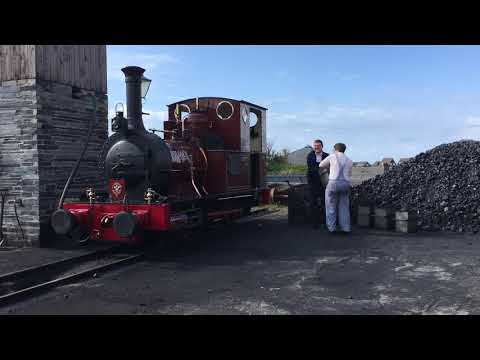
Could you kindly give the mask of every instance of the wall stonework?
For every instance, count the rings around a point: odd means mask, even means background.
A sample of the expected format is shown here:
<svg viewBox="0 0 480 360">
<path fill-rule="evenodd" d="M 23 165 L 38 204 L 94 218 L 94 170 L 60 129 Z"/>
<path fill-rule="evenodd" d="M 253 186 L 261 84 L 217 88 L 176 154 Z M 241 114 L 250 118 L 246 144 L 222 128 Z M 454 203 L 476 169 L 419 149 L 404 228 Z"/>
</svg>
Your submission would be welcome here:
<svg viewBox="0 0 480 360">
<path fill-rule="evenodd" d="M 39 244 L 40 227 L 39 214 L 39 188 L 38 165 L 37 132 L 37 101 L 35 79 L 5 81 L 0 83 L 0 188 L 8 191 L 5 205 L 3 227 L 4 236 L 9 245 L 14 245 L 34 246 Z M 24 205 L 17 207 L 18 217 L 24 233 L 25 241 L 22 241 L 21 232 L 16 218 L 12 201 L 16 199 L 21 199 Z"/>
<path fill-rule="evenodd" d="M 84 192 L 86 188 L 91 186 L 97 191 L 105 191 L 104 181 L 98 169 L 98 156 L 108 135 L 107 122 L 108 111 L 107 96 L 90 91 L 80 90 L 74 87 L 53 82 L 39 80 L 37 84 L 38 114 L 38 142 L 40 209 L 40 220 L 42 224 L 48 223 L 49 216 L 55 208 L 66 181 L 79 156 L 84 144 L 88 131 L 90 121 L 94 121 L 94 129 L 87 150 L 72 184 L 67 198 L 73 198 L 78 200 L 79 195 Z M 95 120 L 93 120 L 93 95 L 96 99 L 96 111 Z"/>
<path fill-rule="evenodd" d="M 0 88 L 0 189 L 8 189 L 3 228 L 8 246 L 38 246 L 51 235 L 49 223 L 49 217 L 57 204 L 64 185 L 83 147 L 88 130 L 89 122 L 93 116 L 93 106 L 92 95 L 96 98 L 96 122 L 87 151 L 68 194 L 68 198 L 77 198 L 88 186 L 92 186 L 98 191 L 106 190 L 103 178 L 98 170 L 98 157 L 104 142 L 108 135 L 107 125 L 108 107 L 106 95 L 76 88 L 71 86 L 43 80 L 31 80 L 2 81 Z M 23 206 L 17 206 L 17 212 L 25 237 L 23 241 L 11 201 L 17 198 L 22 200 Z"/>
</svg>

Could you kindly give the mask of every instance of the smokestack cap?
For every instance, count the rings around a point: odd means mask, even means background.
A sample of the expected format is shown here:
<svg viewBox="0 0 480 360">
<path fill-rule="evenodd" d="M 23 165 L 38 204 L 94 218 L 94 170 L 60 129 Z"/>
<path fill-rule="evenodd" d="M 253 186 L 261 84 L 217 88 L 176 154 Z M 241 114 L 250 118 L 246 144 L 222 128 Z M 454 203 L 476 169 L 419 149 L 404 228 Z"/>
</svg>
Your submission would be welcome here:
<svg viewBox="0 0 480 360">
<path fill-rule="evenodd" d="M 141 77 L 145 71 L 146 70 L 142 68 L 137 66 L 128 66 L 121 69 L 121 70 L 125 75 L 127 77 Z"/>
</svg>

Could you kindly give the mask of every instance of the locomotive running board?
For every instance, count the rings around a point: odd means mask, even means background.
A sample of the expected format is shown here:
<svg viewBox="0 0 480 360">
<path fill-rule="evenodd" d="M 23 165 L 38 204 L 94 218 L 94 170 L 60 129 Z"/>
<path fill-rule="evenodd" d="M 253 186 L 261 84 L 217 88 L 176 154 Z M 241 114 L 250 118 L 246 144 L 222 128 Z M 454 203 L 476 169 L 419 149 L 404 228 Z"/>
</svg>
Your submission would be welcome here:
<svg viewBox="0 0 480 360">
<path fill-rule="evenodd" d="M 241 195 L 239 196 L 235 196 L 219 198 L 216 200 L 228 200 L 244 198 L 249 197 L 253 197 L 253 195 Z"/>
</svg>

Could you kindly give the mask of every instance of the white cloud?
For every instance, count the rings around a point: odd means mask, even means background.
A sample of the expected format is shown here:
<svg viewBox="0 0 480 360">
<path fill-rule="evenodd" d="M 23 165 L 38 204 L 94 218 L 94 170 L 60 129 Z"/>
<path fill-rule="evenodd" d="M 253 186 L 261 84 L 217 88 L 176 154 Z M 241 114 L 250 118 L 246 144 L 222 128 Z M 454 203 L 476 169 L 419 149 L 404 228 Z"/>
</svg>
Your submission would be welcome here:
<svg viewBox="0 0 480 360">
<path fill-rule="evenodd" d="M 147 73 L 158 67 L 160 65 L 167 65 L 180 63 L 179 59 L 167 53 L 146 53 L 130 51 L 118 50 L 109 48 L 107 60 L 108 62 L 108 78 L 111 79 L 122 80 L 125 78 L 120 68 L 133 65 L 145 68 Z"/>
<path fill-rule="evenodd" d="M 177 96 L 167 95 L 166 98 L 167 99 L 171 101 L 172 103 L 177 102 L 181 100 L 187 99 L 185 98 L 187 97 Z"/>
<path fill-rule="evenodd" d="M 392 118 L 392 114 L 384 109 L 371 107 L 360 108 L 358 107 L 336 106 L 330 106 L 322 113 L 319 114 L 324 118 L 335 120 L 343 119 L 358 120 L 363 120 L 367 119 L 374 120 L 387 120 Z"/>
<path fill-rule="evenodd" d="M 168 111 L 166 111 L 144 110 L 145 113 L 149 113 L 151 115 L 145 115 L 143 116 L 145 127 L 147 130 L 151 128 L 157 129 L 159 130 L 163 130 L 163 122 L 167 120 L 168 116 Z"/>
<path fill-rule="evenodd" d="M 460 130 L 453 135 L 452 138 L 453 141 L 458 140 L 480 140 L 480 116 L 468 116 L 465 120 Z"/>
<path fill-rule="evenodd" d="M 272 98 L 268 97 L 270 98 L 258 99 L 257 104 L 265 107 L 270 108 L 275 105 L 279 105 L 290 104 L 295 102 L 295 99 L 291 97 L 274 97 Z"/>
<path fill-rule="evenodd" d="M 466 127 L 469 128 L 479 128 L 480 126 L 480 117 L 476 116 L 478 117 L 468 116 L 465 122 Z"/>
<path fill-rule="evenodd" d="M 389 108 L 377 106 L 354 106 L 339 104 L 320 106 L 316 103 L 306 107 L 298 107 L 299 112 L 267 112 L 267 136 L 275 142 L 274 147 L 278 150 L 285 147 L 295 150 L 311 143 L 312 139 L 319 138 L 323 140 L 328 152 L 335 142 L 343 142 L 347 144 L 351 158 L 360 161 L 364 160 L 373 161 L 386 157 L 400 156 L 405 157 L 413 156 L 429 148 L 432 134 L 441 131 L 441 127 L 429 131 L 429 123 L 424 121 L 424 114 L 412 108 Z"/>
<path fill-rule="evenodd" d="M 381 108 L 369 107 L 328 106 L 323 108 L 312 108 L 294 113 L 295 112 L 284 112 L 286 113 L 272 112 L 268 113 L 268 123 L 274 132 L 273 127 L 278 128 L 284 127 L 287 130 L 292 131 L 292 129 L 314 129 L 318 130 L 325 129 L 352 129 L 359 128 L 388 126 L 389 122 L 394 117 L 393 113 Z"/>
</svg>

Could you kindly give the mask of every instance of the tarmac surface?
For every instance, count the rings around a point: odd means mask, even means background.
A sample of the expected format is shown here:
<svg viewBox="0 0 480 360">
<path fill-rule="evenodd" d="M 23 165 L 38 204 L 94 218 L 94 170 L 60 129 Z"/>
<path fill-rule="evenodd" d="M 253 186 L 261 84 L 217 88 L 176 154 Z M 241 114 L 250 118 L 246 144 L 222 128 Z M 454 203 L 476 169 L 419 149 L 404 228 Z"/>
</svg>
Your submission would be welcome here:
<svg viewBox="0 0 480 360">
<path fill-rule="evenodd" d="M 366 229 L 354 229 L 354 234 L 331 236 L 324 230 L 315 230 L 307 225 L 287 226 L 286 209 L 275 213 L 237 222 L 229 226 L 218 226 L 206 232 L 197 232 L 171 236 L 167 244 L 151 252 L 144 261 L 105 274 L 90 280 L 64 286 L 31 300 L 0 309 L 0 314 L 257 314 L 279 315 L 290 314 L 480 314 L 480 237 L 476 235 L 437 233 L 403 234 Z M 5 273 L 6 263 L 11 263 L 22 251 L 2 251 L 0 255 L 0 272 Z M 62 252 L 64 257 L 71 252 Z"/>
</svg>

